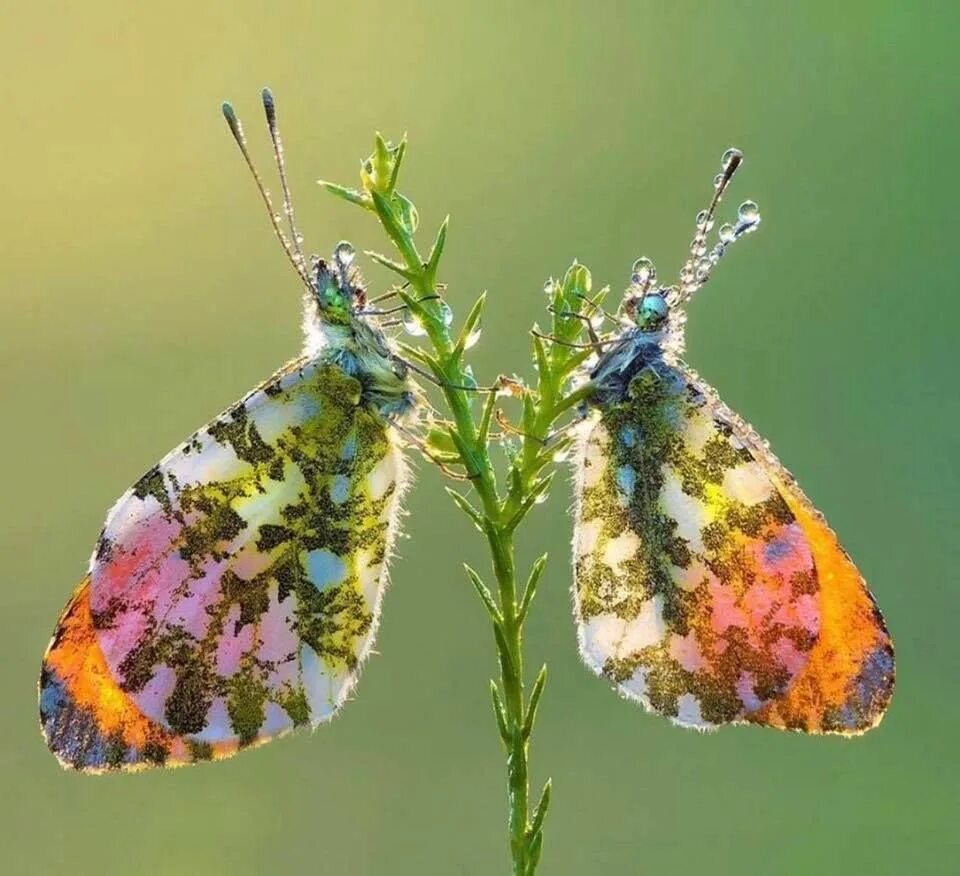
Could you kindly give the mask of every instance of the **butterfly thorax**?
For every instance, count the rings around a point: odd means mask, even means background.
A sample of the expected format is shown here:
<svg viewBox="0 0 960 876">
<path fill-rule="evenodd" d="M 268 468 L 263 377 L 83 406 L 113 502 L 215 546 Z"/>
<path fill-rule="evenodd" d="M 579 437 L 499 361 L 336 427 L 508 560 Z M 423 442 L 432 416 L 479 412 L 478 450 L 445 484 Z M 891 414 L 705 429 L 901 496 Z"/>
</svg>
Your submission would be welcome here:
<svg viewBox="0 0 960 876">
<path fill-rule="evenodd" d="M 590 373 L 590 380 L 596 384 L 596 389 L 589 399 L 588 404 L 602 409 L 622 401 L 628 397 L 632 381 L 645 370 L 655 377 L 666 379 L 673 370 L 664 359 L 663 332 L 650 332 L 634 327 L 626 331 L 620 339 L 602 357 Z"/>
</svg>

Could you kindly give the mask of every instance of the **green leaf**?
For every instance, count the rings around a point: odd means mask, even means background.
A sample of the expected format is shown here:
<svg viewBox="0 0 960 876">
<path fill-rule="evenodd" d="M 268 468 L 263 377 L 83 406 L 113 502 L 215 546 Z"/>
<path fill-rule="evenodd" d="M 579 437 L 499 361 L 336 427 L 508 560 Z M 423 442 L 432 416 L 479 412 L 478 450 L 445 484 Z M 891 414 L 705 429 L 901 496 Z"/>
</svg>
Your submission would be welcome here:
<svg viewBox="0 0 960 876">
<path fill-rule="evenodd" d="M 548 558 L 548 554 L 544 553 L 534 562 L 523 592 L 518 610 L 518 623 L 523 624 L 530 605 L 536 593 L 537 586 L 542 575 Z"/>
<path fill-rule="evenodd" d="M 318 184 L 331 194 L 346 201 L 363 207 L 369 210 L 373 210 L 373 205 L 369 197 L 363 193 L 353 189 L 344 187 L 331 182 L 322 180 L 318 180 Z"/>
<path fill-rule="evenodd" d="M 485 606 L 490 617 L 494 624 L 499 625 L 504 621 L 501 612 L 488 588 L 485 585 L 477 572 L 464 562 L 464 568 L 470 580 Z"/>
<path fill-rule="evenodd" d="M 400 168 L 405 154 L 407 143 L 407 138 L 405 133 L 400 142 L 393 152 L 393 166 L 388 185 L 388 191 L 393 192 L 396 187 Z"/>
<path fill-rule="evenodd" d="M 398 220 L 409 236 L 412 236 L 417 230 L 419 223 L 419 214 L 415 205 L 410 199 L 398 192 L 393 192 L 391 196 L 391 200 L 394 206 L 394 213 Z"/>
<path fill-rule="evenodd" d="M 536 406 L 533 393 L 528 391 L 524 393 L 522 405 L 523 405 L 522 420 L 523 429 L 529 439 L 536 439 L 535 431 L 537 414 Z"/>
<path fill-rule="evenodd" d="M 552 779 L 548 779 L 544 786 L 533 816 L 530 827 L 527 833 L 529 843 L 531 863 L 534 867 L 539 859 L 542 842 L 542 830 L 545 817 L 549 807 L 552 789 Z M 536 854 L 533 853 L 536 845 Z"/>
<path fill-rule="evenodd" d="M 504 744 L 509 746 L 510 738 L 505 709 L 498 687 L 495 681 L 491 679 L 490 686 L 491 696 L 499 733 Z"/>
<path fill-rule="evenodd" d="M 468 477 L 472 477 L 480 474 L 480 470 L 482 463 L 478 460 L 476 455 L 471 448 L 456 431 L 451 431 L 450 434 L 456 445 L 461 457 L 461 463 L 466 468 Z M 486 520 L 483 519 L 482 531 L 487 532 L 486 524 Z"/>
<path fill-rule="evenodd" d="M 546 682 L 547 674 L 547 665 L 543 664 L 536 678 L 527 707 L 527 711 L 522 730 L 522 735 L 524 740 L 528 740 L 532 732 L 536 717 L 538 705 Z"/>
<path fill-rule="evenodd" d="M 414 246 L 410 235 L 400 222 L 395 213 L 391 203 L 381 194 L 373 189 L 370 194 L 374 208 L 387 234 L 400 251 L 407 263 L 407 268 L 411 271 L 422 266 L 422 262 Z"/>
<path fill-rule="evenodd" d="M 375 149 L 372 158 L 375 170 L 377 187 L 385 191 L 389 191 L 389 181 L 391 174 L 390 160 L 391 156 L 390 151 L 386 143 L 381 134 L 378 131 L 375 136 Z"/>
<path fill-rule="evenodd" d="M 433 286 L 436 281 L 436 276 L 439 263 L 441 257 L 445 246 L 450 217 L 448 215 L 443 221 L 439 229 L 425 267 L 425 272 L 429 285 Z"/>
<path fill-rule="evenodd" d="M 467 342 L 474 330 L 479 325 L 486 300 L 486 292 L 483 292 L 478 298 L 471 309 L 458 336 L 451 358 L 459 360 L 465 351 Z"/>
<path fill-rule="evenodd" d="M 423 349 L 412 346 L 400 341 L 395 341 L 397 349 L 406 356 L 419 362 L 434 370 L 439 368 L 439 363 Z"/>
<path fill-rule="evenodd" d="M 515 677 L 516 673 L 515 667 L 511 651 L 505 637 L 502 626 L 498 624 L 494 624 L 493 629 L 500 661 L 502 673 L 504 678 Z"/>
<path fill-rule="evenodd" d="M 426 442 L 428 446 L 441 452 L 454 453 L 458 453 L 456 444 L 450 434 L 449 430 L 445 429 L 432 428 L 428 432 L 426 438 Z"/>
<path fill-rule="evenodd" d="M 546 494 L 554 477 L 557 472 L 553 471 L 542 478 L 535 482 L 528 492 L 520 507 L 507 523 L 505 528 L 509 531 L 513 531 L 525 517 L 530 510 L 537 502 L 540 497 Z"/>
<path fill-rule="evenodd" d="M 529 834 L 532 837 L 542 832 L 542 827 L 550 802 L 552 790 L 552 779 L 548 779 L 544 786 L 532 819 Z"/>
<path fill-rule="evenodd" d="M 534 351 L 534 355 L 538 373 L 541 383 L 547 382 L 551 376 L 551 370 L 545 348 L 543 339 L 535 334 L 531 334 Z M 533 330 L 539 330 L 535 325 Z"/>
<path fill-rule="evenodd" d="M 415 277 L 415 274 L 402 265 L 381 254 L 374 251 L 366 250 L 365 254 L 374 261 L 403 277 L 407 282 L 412 282 Z"/>
<path fill-rule="evenodd" d="M 474 523 L 481 532 L 486 532 L 486 526 L 485 521 L 481 513 L 462 495 L 451 488 L 447 487 L 446 490 L 448 494 L 454 502 Z"/>
<path fill-rule="evenodd" d="M 481 417 L 477 432 L 477 444 L 482 447 L 486 445 L 488 441 L 490 425 L 491 425 L 493 413 L 497 403 L 497 395 L 494 391 L 488 394 Z"/>
<path fill-rule="evenodd" d="M 527 852 L 528 860 L 526 872 L 526 876 L 535 876 L 535 872 L 538 865 L 542 852 L 543 835 L 542 831 L 534 835 L 530 841 Z"/>
</svg>

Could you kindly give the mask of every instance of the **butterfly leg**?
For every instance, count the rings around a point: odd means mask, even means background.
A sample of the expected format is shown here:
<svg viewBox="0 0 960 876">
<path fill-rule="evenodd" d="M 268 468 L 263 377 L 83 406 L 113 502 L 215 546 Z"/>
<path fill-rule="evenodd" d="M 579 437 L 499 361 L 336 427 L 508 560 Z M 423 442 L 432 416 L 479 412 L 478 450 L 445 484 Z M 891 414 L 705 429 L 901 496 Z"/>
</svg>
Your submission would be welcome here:
<svg viewBox="0 0 960 876">
<path fill-rule="evenodd" d="M 395 353 L 391 353 L 390 356 L 392 360 L 402 365 L 421 376 L 440 388 L 455 389 L 471 392 L 482 393 L 497 393 L 502 387 L 502 380 L 498 380 L 496 384 L 484 387 L 463 385 L 441 380 L 429 371 L 419 366 L 415 363 Z"/>
<path fill-rule="evenodd" d="M 403 434 L 408 441 L 412 444 L 446 475 L 453 479 L 463 481 L 471 481 L 477 475 L 465 474 L 452 470 L 447 463 L 428 448 L 424 440 L 399 422 L 399 418 L 395 416 L 388 416 L 388 421 L 395 429 Z"/>
</svg>

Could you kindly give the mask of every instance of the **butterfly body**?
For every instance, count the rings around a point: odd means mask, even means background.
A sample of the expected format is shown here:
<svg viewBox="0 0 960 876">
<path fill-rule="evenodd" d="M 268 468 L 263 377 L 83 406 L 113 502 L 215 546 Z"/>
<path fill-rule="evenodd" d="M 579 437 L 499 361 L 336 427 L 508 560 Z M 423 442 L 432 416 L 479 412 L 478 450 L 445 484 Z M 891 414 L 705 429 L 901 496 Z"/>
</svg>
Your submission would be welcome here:
<svg viewBox="0 0 960 876">
<path fill-rule="evenodd" d="M 306 352 L 193 435 L 140 478 L 109 513 L 86 576 L 66 608 L 44 660 L 40 684 L 40 722 L 50 747 L 65 765 L 91 771 L 182 763 L 223 757 L 301 726 L 328 720 L 345 699 L 373 642 L 405 477 L 403 457 L 392 425 L 415 405 L 404 365 L 393 357 L 380 330 L 349 312 L 341 320 L 324 299 L 324 290 L 350 298 L 358 292 L 347 264 L 335 258 L 333 269 L 317 263 L 317 296 L 308 296 Z"/>
</svg>

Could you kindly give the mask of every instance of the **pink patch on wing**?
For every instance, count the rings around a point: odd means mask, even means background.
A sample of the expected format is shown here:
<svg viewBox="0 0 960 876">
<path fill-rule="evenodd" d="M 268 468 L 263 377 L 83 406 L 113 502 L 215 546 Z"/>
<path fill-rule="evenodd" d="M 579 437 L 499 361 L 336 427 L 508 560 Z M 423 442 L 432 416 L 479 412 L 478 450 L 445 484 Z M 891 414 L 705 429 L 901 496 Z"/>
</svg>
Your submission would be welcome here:
<svg viewBox="0 0 960 876">
<path fill-rule="evenodd" d="M 255 624 L 248 623 L 237 629 L 240 618 L 240 606 L 235 604 L 230 607 L 225 618 L 223 632 L 217 643 L 216 662 L 216 672 L 223 677 L 229 677 L 237 673 L 243 656 L 252 650 L 254 642 Z"/>
<path fill-rule="evenodd" d="M 796 674 L 807 663 L 807 654 L 799 651 L 793 641 L 785 637 L 781 637 L 772 647 L 772 652 L 792 676 Z"/>
<path fill-rule="evenodd" d="M 708 587 L 712 604 L 711 623 L 713 631 L 718 634 L 722 634 L 729 626 L 747 627 L 747 616 L 743 609 L 737 605 L 737 597 L 733 587 L 719 582 L 710 581 Z"/>
<path fill-rule="evenodd" d="M 691 630 L 686 636 L 673 635 L 670 640 L 669 649 L 671 657 L 677 661 L 686 671 L 694 672 L 703 668 L 706 664 L 695 632 Z"/>
<path fill-rule="evenodd" d="M 813 566 L 812 554 L 802 529 L 796 521 L 779 527 L 776 536 L 768 541 L 759 540 L 753 543 L 755 554 L 755 567 L 765 575 L 771 577 L 781 576 L 788 581 L 796 572 L 809 572 Z"/>
</svg>

